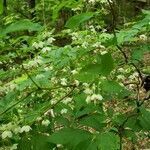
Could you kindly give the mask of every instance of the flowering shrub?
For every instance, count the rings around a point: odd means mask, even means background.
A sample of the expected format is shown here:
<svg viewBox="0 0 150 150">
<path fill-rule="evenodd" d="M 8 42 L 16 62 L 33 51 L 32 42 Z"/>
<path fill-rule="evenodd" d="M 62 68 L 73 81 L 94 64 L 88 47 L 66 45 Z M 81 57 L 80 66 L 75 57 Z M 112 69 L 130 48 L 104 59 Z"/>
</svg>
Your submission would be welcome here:
<svg viewBox="0 0 150 150">
<path fill-rule="evenodd" d="M 41 149 L 45 150 L 49 149 L 88 150 L 110 150 L 125 149 L 130 145 L 134 148 L 139 149 L 141 141 L 144 141 L 144 146 L 148 148 L 150 124 L 149 98 L 146 91 L 143 87 L 144 75 L 150 73 L 147 63 L 143 63 L 145 55 L 149 53 L 150 48 L 148 39 L 150 29 L 149 22 L 150 15 L 149 11 L 143 11 L 143 18 L 125 29 L 121 29 L 110 33 L 104 28 L 102 23 L 102 31 L 97 31 L 98 26 L 93 23 L 96 19 L 95 18 L 96 12 L 82 13 L 77 12 L 83 9 L 84 3 L 88 3 L 91 10 L 99 0 L 89 0 L 78 4 L 78 9 L 72 8 L 77 14 L 70 18 L 66 23 L 66 29 L 61 32 L 59 36 L 69 36 L 72 42 L 61 47 L 57 45 L 57 35 L 54 30 L 47 31 L 46 29 L 42 29 L 38 23 L 39 30 L 33 30 L 38 25 L 31 22 L 32 27 L 32 31 L 37 31 L 33 36 L 21 37 L 18 33 L 17 37 L 6 37 L 13 32 L 21 31 L 17 29 L 13 30 L 8 27 L 2 32 L 5 33 L 1 39 L 0 45 L 5 53 L 4 57 L 0 57 L 0 65 L 5 66 L 0 72 L 1 83 L 0 94 L 3 98 L 0 101 L 0 135 L 0 146 L 5 149 L 36 149 Z M 31 30 L 31 26 L 25 26 L 24 22 L 15 23 L 25 30 Z M 20 43 L 20 38 L 27 41 L 27 46 Z M 108 5 L 107 1 L 103 0 L 100 4 Z M 12 50 L 7 54 L 7 48 Z M 110 6 L 114 1 L 110 1 Z M 14 28 L 14 24 L 9 25 Z"/>
</svg>

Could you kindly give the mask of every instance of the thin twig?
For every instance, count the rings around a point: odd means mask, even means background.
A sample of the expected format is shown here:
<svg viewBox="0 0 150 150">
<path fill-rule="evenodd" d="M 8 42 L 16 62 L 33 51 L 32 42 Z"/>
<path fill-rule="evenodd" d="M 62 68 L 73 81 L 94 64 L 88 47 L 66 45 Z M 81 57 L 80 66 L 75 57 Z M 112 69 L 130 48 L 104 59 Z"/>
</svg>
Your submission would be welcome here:
<svg viewBox="0 0 150 150">
<path fill-rule="evenodd" d="M 132 62 L 130 64 L 134 67 L 139 75 L 139 77 L 143 83 L 143 76 L 141 72 L 137 66 Z"/>
<path fill-rule="evenodd" d="M 134 114 L 132 114 L 127 117 L 125 121 L 124 119 L 124 121 L 118 128 L 118 133 L 120 140 L 119 145 L 120 143 L 119 150 L 122 150 L 122 143 L 123 141 L 122 140 L 124 131 L 124 127 L 126 123 L 130 118 L 135 116 L 139 114 L 136 113 Z"/>
<path fill-rule="evenodd" d="M 119 45 L 116 45 L 118 49 L 122 54 L 124 58 L 126 65 L 128 62 L 128 58 L 126 54 L 121 48 Z M 116 36 L 116 38 L 117 38 L 117 37 Z"/>
<path fill-rule="evenodd" d="M 133 117 L 138 115 L 138 113 L 134 113 L 134 114 L 129 115 L 124 121 L 121 125 L 123 127 L 124 127 L 128 120 Z"/>
<path fill-rule="evenodd" d="M 140 88 L 138 84 L 137 87 L 137 96 L 136 101 L 137 109 L 137 113 L 141 112 L 140 111 L 139 106 L 140 108 Z"/>
<path fill-rule="evenodd" d="M 22 70 L 26 73 L 29 78 L 38 89 L 42 89 L 41 88 L 33 79 L 28 72 L 28 70 L 23 66 L 25 65 L 21 64 Z M 16 51 L 16 54 L 19 58 L 19 55 Z M 16 62 L 16 61 L 15 60 L 15 62 Z"/>
<path fill-rule="evenodd" d="M 139 107 L 143 105 L 146 100 L 147 102 L 150 98 L 150 94 L 148 97 L 144 98 L 144 99 L 139 105 Z"/>
<path fill-rule="evenodd" d="M 112 3 L 111 4 L 110 0 L 107 0 L 107 1 L 109 5 L 112 16 L 112 29 L 115 41 L 115 43 L 117 47 L 124 57 L 126 64 L 128 62 L 128 58 L 126 54 L 125 53 L 117 43 L 118 43 L 117 40 L 117 36 L 115 31 L 116 25 L 116 17 L 114 9 Z"/>
<path fill-rule="evenodd" d="M 29 93 L 22 99 L 18 101 L 14 104 L 1 113 L 0 116 L 3 115 L 17 105 L 21 102 L 25 100 L 27 98 L 33 93 L 39 90 L 40 89 L 35 89 L 37 90 L 32 91 Z"/>
<path fill-rule="evenodd" d="M 119 145 L 119 150 L 122 150 L 122 134 L 118 137 L 120 138 Z"/>
<path fill-rule="evenodd" d="M 51 104 L 49 108 L 48 108 L 43 112 L 41 113 L 45 113 L 50 109 L 52 109 L 59 103 L 63 100 L 65 100 L 63 99 L 67 97 L 74 91 L 75 87 L 73 87 L 71 91 L 61 98 L 54 104 L 52 106 Z"/>
<path fill-rule="evenodd" d="M 42 89 L 33 79 L 25 68 L 23 64 L 21 64 L 22 68 L 29 78 L 38 89 Z"/>
<path fill-rule="evenodd" d="M 71 91 L 64 96 L 54 104 L 51 106 L 52 109 L 65 98 L 67 97 L 74 91 L 75 87 L 73 87 Z"/>
</svg>

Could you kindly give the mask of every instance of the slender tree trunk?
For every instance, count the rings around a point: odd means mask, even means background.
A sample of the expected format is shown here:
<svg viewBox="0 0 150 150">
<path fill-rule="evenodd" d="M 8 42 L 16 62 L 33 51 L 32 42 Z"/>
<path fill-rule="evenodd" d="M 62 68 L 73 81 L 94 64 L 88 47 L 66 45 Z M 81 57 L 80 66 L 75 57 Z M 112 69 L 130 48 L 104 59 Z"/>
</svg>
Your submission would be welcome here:
<svg viewBox="0 0 150 150">
<path fill-rule="evenodd" d="M 35 7 L 36 3 L 35 0 L 28 0 L 29 7 L 31 11 L 30 17 L 32 20 L 35 16 Z"/>
<path fill-rule="evenodd" d="M 3 10 L 4 8 L 3 13 L 5 17 L 7 14 L 7 0 L 3 0 Z"/>
<path fill-rule="evenodd" d="M 147 0 L 147 3 L 149 9 L 150 7 L 150 0 Z"/>
<path fill-rule="evenodd" d="M 65 25 L 65 24 L 69 18 L 69 17 L 73 16 L 73 11 L 71 9 L 67 8 L 66 8 L 65 7 L 61 9 L 59 13 L 59 17 L 56 23 L 55 30 L 56 32 L 60 32 L 62 29 L 63 31 L 63 29 Z"/>
</svg>

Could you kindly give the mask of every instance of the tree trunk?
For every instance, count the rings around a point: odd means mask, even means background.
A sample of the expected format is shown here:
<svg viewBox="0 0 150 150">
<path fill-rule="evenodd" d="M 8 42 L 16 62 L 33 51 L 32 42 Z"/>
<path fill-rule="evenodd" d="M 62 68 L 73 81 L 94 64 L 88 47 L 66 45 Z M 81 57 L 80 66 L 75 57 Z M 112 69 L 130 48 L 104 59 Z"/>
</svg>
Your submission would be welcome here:
<svg viewBox="0 0 150 150">
<path fill-rule="evenodd" d="M 35 0 L 28 0 L 29 7 L 31 11 L 30 18 L 31 19 L 33 19 L 35 16 L 35 7 L 36 3 Z"/>
<path fill-rule="evenodd" d="M 3 13 L 5 17 L 7 14 L 7 0 L 3 0 Z"/>
</svg>

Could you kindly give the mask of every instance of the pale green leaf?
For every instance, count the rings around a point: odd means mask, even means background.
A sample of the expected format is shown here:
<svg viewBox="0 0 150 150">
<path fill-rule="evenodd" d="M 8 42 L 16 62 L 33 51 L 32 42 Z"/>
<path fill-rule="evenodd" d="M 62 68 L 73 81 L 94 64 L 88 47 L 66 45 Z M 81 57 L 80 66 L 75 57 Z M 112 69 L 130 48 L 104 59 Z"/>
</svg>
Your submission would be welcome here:
<svg viewBox="0 0 150 150">
<path fill-rule="evenodd" d="M 21 20 L 13 23 L 8 26 L 4 29 L 2 31 L 3 36 L 4 35 L 9 33 L 22 31 L 26 30 L 31 31 L 39 31 L 43 28 L 42 27 L 40 24 L 31 22 L 30 20 L 24 19 L 25 20 Z"/>
<path fill-rule="evenodd" d="M 76 15 L 72 17 L 67 21 L 65 26 L 71 29 L 73 29 L 77 27 L 82 23 L 92 18 L 94 14 L 93 12 L 86 12 L 88 13 L 84 13 L 77 15 Z"/>
</svg>

